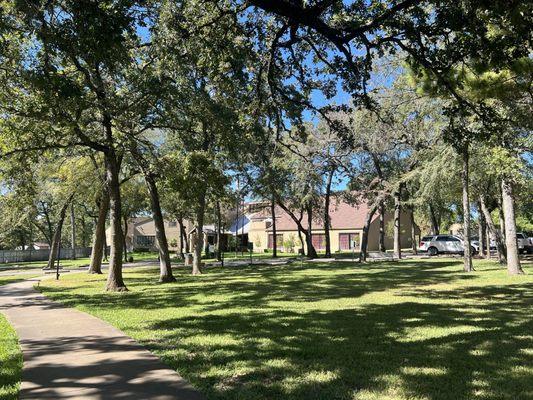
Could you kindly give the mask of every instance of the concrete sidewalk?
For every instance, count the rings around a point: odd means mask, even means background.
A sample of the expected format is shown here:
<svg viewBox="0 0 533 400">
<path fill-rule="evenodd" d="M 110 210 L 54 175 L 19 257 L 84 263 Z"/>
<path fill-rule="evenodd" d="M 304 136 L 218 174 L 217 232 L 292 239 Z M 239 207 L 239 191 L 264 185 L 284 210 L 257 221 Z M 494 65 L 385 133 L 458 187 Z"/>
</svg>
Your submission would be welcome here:
<svg viewBox="0 0 533 400">
<path fill-rule="evenodd" d="M 8 319 L 18 334 L 23 353 L 24 363 L 20 399 L 58 399 L 100 400 L 113 399 L 155 399 L 204 400 L 203 396 L 193 388 L 174 371 L 163 365 L 155 356 L 117 329 L 99 319 L 74 309 L 67 308 L 46 298 L 33 288 L 36 280 L 29 280 L 0 286 L 0 310 Z"/>
</svg>

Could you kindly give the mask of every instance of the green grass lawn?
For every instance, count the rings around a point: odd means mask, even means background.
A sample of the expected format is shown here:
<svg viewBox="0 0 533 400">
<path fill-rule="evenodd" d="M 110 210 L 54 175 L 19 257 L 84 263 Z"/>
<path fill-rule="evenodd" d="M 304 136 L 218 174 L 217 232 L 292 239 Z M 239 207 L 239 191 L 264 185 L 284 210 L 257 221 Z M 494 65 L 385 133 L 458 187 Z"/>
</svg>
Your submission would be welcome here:
<svg viewBox="0 0 533 400">
<path fill-rule="evenodd" d="M 47 266 L 47 261 L 33 261 L 31 262 L 26 262 L 6 263 L 0 264 L 0 272 L 5 271 L 16 270 L 21 269 L 42 268 Z M 61 260 L 60 265 L 64 268 L 76 268 L 85 267 L 90 264 L 90 258 L 86 257 L 87 258 L 79 258 L 75 260 Z M 132 253 L 128 253 L 128 257 L 131 256 L 133 257 L 134 261 L 141 261 L 154 260 L 158 258 L 158 254 L 154 252 L 134 252 Z"/>
<path fill-rule="evenodd" d="M 369 400 L 399 399 L 456 400 L 461 399 L 524 400 L 533 398 L 533 268 L 526 266 L 529 276 L 510 276 L 495 263 L 475 260 L 475 273 L 463 274 L 461 260 L 438 259 L 357 265 L 351 263 L 294 265 L 274 267 L 212 268 L 202 275 L 194 277 L 182 270 L 177 272 L 178 284 L 157 285 L 158 274 L 156 269 L 125 270 L 125 277 L 130 293 L 102 293 L 105 277 L 83 274 L 66 275 L 58 282 L 50 280 L 40 284 L 46 295 L 106 320 L 141 342 L 190 381 L 210 399 L 346 399 Z"/>
<path fill-rule="evenodd" d="M 0 286 L 6 284 L 15 282 L 31 278 L 37 276 L 36 274 L 29 272 L 30 273 L 25 273 L 9 275 L 0 275 Z"/>
<path fill-rule="evenodd" d="M 21 375 L 23 360 L 16 333 L 1 313 L 0 315 L 0 400 L 17 400 L 20 387 Z M 23 274 L 25 275 L 0 276 L 0 286 L 9 283 L 10 283 L 35 276 Z"/>
<path fill-rule="evenodd" d="M 0 313 L 0 400 L 14 400 L 18 399 L 18 395 L 20 383 L 22 366 L 22 354 L 19 347 L 17 335 L 13 329 L 8 323 L 4 316 Z"/>
</svg>

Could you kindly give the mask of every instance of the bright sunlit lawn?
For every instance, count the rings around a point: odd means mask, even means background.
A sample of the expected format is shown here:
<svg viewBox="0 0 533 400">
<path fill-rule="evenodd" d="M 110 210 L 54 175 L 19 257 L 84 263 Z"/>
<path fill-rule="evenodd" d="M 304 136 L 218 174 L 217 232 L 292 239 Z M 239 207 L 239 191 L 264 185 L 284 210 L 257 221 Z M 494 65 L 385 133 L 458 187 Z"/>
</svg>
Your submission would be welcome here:
<svg viewBox="0 0 533 400">
<path fill-rule="evenodd" d="M 462 399 L 533 399 L 533 278 L 531 266 L 525 266 L 529 276 L 509 276 L 498 264 L 482 261 L 475 261 L 476 272 L 469 274 L 461 272 L 462 262 L 451 258 L 362 265 L 349 263 L 293 265 L 278 267 L 214 268 L 195 278 L 184 271 L 177 273 L 179 283 L 159 286 L 157 270 L 125 270 L 125 278 L 131 292 L 123 294 L 102 293 L 105 277 L 83 274 L 64 275 L 59 282 L 49 280 L 41 283 L 41 288 L 46 295 L 104 319 L 141 342 L 191 382 L 210 399 L 356 399 L 360 400 L 409 399 L 453 400 Z"/>
</svg>

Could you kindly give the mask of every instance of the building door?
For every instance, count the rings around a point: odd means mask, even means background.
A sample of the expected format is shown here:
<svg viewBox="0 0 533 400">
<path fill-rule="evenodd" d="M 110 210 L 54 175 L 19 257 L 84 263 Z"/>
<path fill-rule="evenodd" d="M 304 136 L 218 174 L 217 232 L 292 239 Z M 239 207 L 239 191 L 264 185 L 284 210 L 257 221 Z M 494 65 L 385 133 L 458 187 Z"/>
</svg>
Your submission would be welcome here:
<svg viewBox="0 0 533 400">
<path fill-rule="evenodd" d="M 339 233 L 339 244 L 340 250 L 352 250 L 353 248 L 358 249 L 359 249 L 360 245 L 360 234 L 358 233 Z"/>
</svg>

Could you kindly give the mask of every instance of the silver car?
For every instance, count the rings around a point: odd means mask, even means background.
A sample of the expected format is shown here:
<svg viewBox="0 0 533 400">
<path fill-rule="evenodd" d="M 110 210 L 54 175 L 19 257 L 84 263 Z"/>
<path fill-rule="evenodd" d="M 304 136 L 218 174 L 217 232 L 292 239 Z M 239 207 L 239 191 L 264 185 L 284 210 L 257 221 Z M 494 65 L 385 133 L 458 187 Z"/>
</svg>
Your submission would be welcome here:
<svg viewBox="0 0 533 400">
<path fill-rule="evenodd" d="M 516 234 L 517 238 L 517 241 L 518 249 L 520 253 L 532 253 L 533 251 L 533 240 L 523 233 L 518 233 Z"/>
<path fill-rule="evenodd" d="M 457 236 L 451 235 L 434 235 L 423 237 L 420 242 L 419 251 L 424 252 L 428 252 L 432 256 L 442 253 L 462 254 L 464 250 L 463 240 Z M 471 250 L 473 254 L 477 252 L 476 246 L 471 244 Z"/>
</svg>

